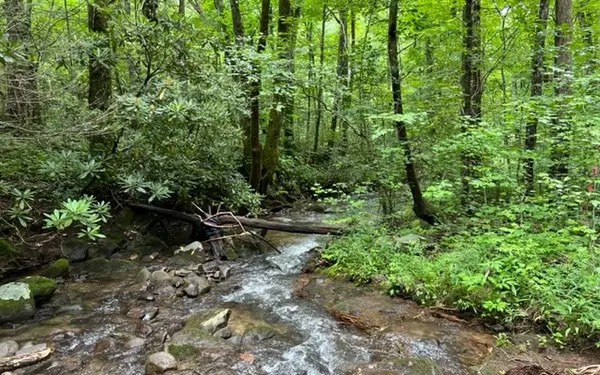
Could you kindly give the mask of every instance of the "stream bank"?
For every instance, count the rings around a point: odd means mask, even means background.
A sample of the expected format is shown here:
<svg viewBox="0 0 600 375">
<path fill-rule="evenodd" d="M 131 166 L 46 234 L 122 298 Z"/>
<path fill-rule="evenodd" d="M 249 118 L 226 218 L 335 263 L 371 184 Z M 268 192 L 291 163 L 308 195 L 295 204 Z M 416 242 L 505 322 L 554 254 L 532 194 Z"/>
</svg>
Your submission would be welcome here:
<svg viewBox="0 0 600 375">
<path fill-rule="evenodd" d="M 376 375 L 475 374 L 496 375 L 511 368 L 532 364 L 558 371 L 593 363 L 595 359 L 583 354 L 563 352 L 538 347 L 537 335 L 519 335 L 512 337 L 514 345 L 497 347 L 495 337 L 479 327 L 438 317 L 428 309 L 407 301 L 388 297 L 371 287 L 359 287 L 341 280 L 334 280 L 319 274 L 300 274 L 314 247 L 325 246 L 327 237 L 270 232 L 267 239 L 281 250 L 280 254 L 271 251 L 247 252 L 241 258 L 220 264 L 230 270 L 227 278 L 217 277 L 215 268 L 207 281 L 210 290 L 199 289 L 196 296 L 186 293 L 184 284 L 176 288 L 177 278 L 202 277 L 213 264 L 196 255 L 180 254 L 169 256 L 148 244 L 148 255 L 121 253 L 76 264 L 71 267 L 71 276 L 60 283 L 52 299 L 38 308 L 34 319 L 13 327 L 0 329 L 0 342 L 14 341 L 21 349 L 31 344 L 47 344 L 55 352 L 43 362 L 13 371 L 12 374 L 128 374 L 159 373 L 164 370 L 148 365 L 148 361 L 163 365 L 167 374 L 229 375 L 233 374 L 312 375 L 365 374 Z M 328 216 L 322 214 L 297 212 L 275 217 L 274 220 L 316 223 Z"/>
</svg>

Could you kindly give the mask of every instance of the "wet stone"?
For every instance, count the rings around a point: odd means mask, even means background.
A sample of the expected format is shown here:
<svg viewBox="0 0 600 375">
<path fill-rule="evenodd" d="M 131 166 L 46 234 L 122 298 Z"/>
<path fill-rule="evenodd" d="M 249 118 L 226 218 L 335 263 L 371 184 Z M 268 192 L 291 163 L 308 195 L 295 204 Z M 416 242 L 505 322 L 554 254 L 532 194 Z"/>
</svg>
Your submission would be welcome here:
<svg viewBox="0 0 600 375">
<path fill-rule="evenodd" d="M 147 310 L 142 318 L 142 320 L 147 321 L 149 321 L 153 319 L 158 315 L 159 309 L 155 307 L 153 307 Z"/>
<path fill-rule="evenodd" d="M 272 338 L 276 336 L 277 331 L 271 327 L 267 326 L 250 326 L 245 332 L 243 337 L 244 341 L 264 341 Z"/>
<path fill-rule="evenodd" d="M 202 323 L 202 328 L 211 334 L 214 334 L 218 330 L 227 326 L 228 321 L 232 310 L 226 309 L 221 311 L 216 314 L 211 318 L 207 320 Z"/>
<path fill-rule="evenodd" d="M 194 298 L 198 296 L 199 295 L 198 286 L 195 284 L 190 284 L 184 289 L 184 293 L 189 297 Z"/>
<path fill-rule="evenodd" d="M 145 345 L 145 339 L 136 337 L 131 339 L 126 343 L 126 347 L 130 349 L 141 347 Z"/>
<path fill-rule="evenodd" d="M 0 358 L 3 358 L 8 357 L 13 355 L 17 352 L 19 348 L 18 344 L 14 341 L 9 340 L 7 341 L 0 342 Z"/>
<path fill-rule="evenodd" d="M 214 333 L 214 336 L 217 337 L 224 339 L 228 339 L 232 337 L 232 332 L 230 328 L 226 327 L 223 327 L 225 328 L 220 329 Z"/>
<path fill-rule="evenodd" d="M 32 345 L 34 344 L 29 345 L 25 344 L 22 348 L 15 353 L 16 356 L 21 355 L 39 351 L 44 350 L 48 348 L 47 344 L 43 343 L 43 344 Z"/>
<path fill-rule="evenodd" d="M 177 368 L 177 362 L 175 358 L 170 354 L 166 352 L 159 352 L 150 355 L 146 360 L 145 365 L 145 375 L 155 375 L 162 374 L 169 370 L 173 370 Z"/>
</svg>

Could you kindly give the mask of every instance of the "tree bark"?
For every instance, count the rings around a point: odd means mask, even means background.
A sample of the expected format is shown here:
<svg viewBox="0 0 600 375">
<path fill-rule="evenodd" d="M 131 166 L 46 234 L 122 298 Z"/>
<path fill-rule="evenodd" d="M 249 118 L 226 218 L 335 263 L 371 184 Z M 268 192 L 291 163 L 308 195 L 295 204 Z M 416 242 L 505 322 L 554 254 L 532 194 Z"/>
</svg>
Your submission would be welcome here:
<svg viewBox="0 0 600 375">
<path fill-rule="evenodd" d="M 286 152 L 294 151 L 295 147 L 294 138 L 294 121 L 295 99 L 293 94 L 289 94 L 287 97 L 286 104 L 284 108 L 283 123 L 284 134 L 283 147 Z M 295 52 L 298 28 L 299 27 L 298 20 L 300 19 L 301 7 L 296 7 L 293 12 L 289 24 L 290 22 L 289 40 L 287 50 L 287 69 L 294 78 L 295 70 Z M 293 82 L 290 82 L 288 86 L 293 86 Z"/>
<path fill-rule="evenodd" d="M 265 143 L 262 156 L 263 172 L 261 180 L 260 192 L 265 194 L 273 181 L 279 157 L 279 143 L 284 120 L 285 109 L 289 102 L 289 95 L 280 91 L 276 91 L 273 98 L 273 104 L 269 114 L 269 119 Z M 292 21 L 292 12 L 290 0 L 279 0 L 278 34 L 279 38 L 277 48 L 280 61 L 285 63 L 289 66 L 289 45 L 291 41 Z M 274 78 L 274 87 L 284 88 L 287 82 L 286 78 L 281 74 L 277 74 Z M 283 108 L 277 108 L 280 104 Z"/>
<path fill-rule="evenodd" d="M 335 96 L 330 131 L 330 137 L 328 143 L 329 150 L 335 146 L 337 135 L 337 131 L 338 123 L 344 121 L 343 117 L 339 115 L 345 110 L 345 104 L 349 82 L 348 42 L 347 22 L 346 11 L 341 9 L 339 12 L 339 28 L 338 51 L 338 57 L 336 74 L 337 78 L 338 89 Z M 341 127 L 345 126 L 342 122 Z"/>
<path fill-rule="evenodd" d="M 313 42 L 313 23 L 309 21 L 306 25 L 306 38 L 308 46 L 308 78 L 309 90 L 310 94 L 307 98 L 306 140 L 308 145 L 308 141 L 311 127 L 312 113 L 312 107 L 314 91 L 313 81 L 314 77 L 315 56 Z"/>
<path fill-rule="evenodd" d="M 318 152 L 319 138 L 320 129 L 322 121 L 323 115 L 323 87 L 322 83 L 323 79 L 324 55 L 325 35 L 325 31 L 327 16 L 327 9 L 326 5 L 323 5 L 322 16 L 321 29 L 320 40 L 319 71 L 318 87 L 317 100 L 317 111 L 316 115 L 314 139 L 313 148 L 313 156 Z"/>
<path fill-rule="evenodd" d="M 409 186 L 413 200 L 413 210 L 416 216 L 430 224 L 436 223 L 436 216 L 434 210 L 424 198 L 422 193 L 412 157 L 411 149 L 407 133 L 406 124 L 404 121 L 395 121 L 398 138 L 404 154 L 404 163 L 406 174 L 407 182 Z M 394 113 L 398 115 L 403 114 L 403 107 L 401 89 L 401 78 L 398 58 L 397 35 L 397 26 L 398 0 L 390 0 L 388 31 L 388 53 L 392 92 L 393 99 Z"/>
<path fill-rule="evenodd" d="M 531 97 L 534 102 L 543 95 L 543 82 L 544 62 L 546 31 L 549 12 L 549 0 L 540 0 L 538 17 L 535 27 L 535 34 L 533 46 L 531 82 Z M 527 156 L 524 162 L 525 189 L 527 195 L 533 194 L 534 187 L 534 161 L 533 154 L 536 148 L 537 134 L 538 118 L 536 114 L 532 113 L 526 127 L 525 148 Z"/>
<path fill-rule="evenodd" d="M 37 62 L 28 57 L 32 54 L 31 15 L 32 2 L 24 0 L 5 0 L 4 9 L 6 20 L 5 34 L 8 34 L 8 41 L 13 44 L 23 49 L 22 53 L 24 57 L 6 63 L 7 92 L 4 110 L 4 117 L 7 123 L 23 125 L 39 123 L 41 119 L 41 115 L 37 84 Z"/>
<path fill-rule="evenodd" d="M 483 86 L 481 66 L 482 62 L 481 41 L 481 32 L 480 15 L 481 5 L 480 0 L 465 0 L 465 5 L 463 11 L 463 23 L 465 28 L 464 39 L 464 50 L 462 58 L 463 70 L 463 75 L 461 84 L 463 92 L 463 101 L 462 116 L 464 117 L 462 130 L 466 135 L 465 142 L 470 143 L 470 133 L 480 126 L 482 114 L 481 106 Z M 479 158 L 473 150 L 469 150 L 470 145 L 467 145 L 467 150 L 463 151 L 462 156 L 462 168 L 461 173 L 462 193 L 461 197 L 463 206 L 466 206 L 469 201 L 470 189 L 470 182 L 474 177 L 474 168 L 479 162 Z"/>
<path fill-rule="evenodd" d="M 112 88 L 111 69 L 107 61 L 101 61 L 101 58 L 96 54 L 95 49 L 90 53 L 89 60 L 89 78 L 88 105 L 90 109 L 106 110 L 110 104 L 112 96 Z M 100 44 L 97 49 L 109 49 L 108 36 L 108 15 L 106 7 L 109 3 L 105 0 L 98 0 L 88 5 L 88 27 L 91 32 L 100 34 Z"/>
<path fill-rule="evenodd" d="M 555 9 L 555 20 L 556 24 L 555 37 L 555 51 L 556 49 L 554 82 L 555 86 L 555 94 L 557 102 L 557 112 L 553 120 L 553 144 L 551 156 L 552 163 L 550 171 L 553 178 L 564 178 L 568 173 L 568 160 L 569 156 L 568 147 L 568 132 L 570 127 L 566 111 L 566 96 L 571 95 L 572 67 L 571 45 L 572 23 L 572 5 L 571 0 L 556 0 Z"/>
</svg>

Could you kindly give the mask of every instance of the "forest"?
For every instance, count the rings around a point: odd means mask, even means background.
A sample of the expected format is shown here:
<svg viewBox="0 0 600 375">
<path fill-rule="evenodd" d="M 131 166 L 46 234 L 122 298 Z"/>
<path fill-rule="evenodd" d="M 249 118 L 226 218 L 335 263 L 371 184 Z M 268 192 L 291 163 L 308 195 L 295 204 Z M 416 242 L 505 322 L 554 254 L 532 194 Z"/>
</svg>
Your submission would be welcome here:
<svg viewBox="0 0 600 375">
<path fill-rule="evenodd" d="M 124 206 L 141 203 L 188 213 L 198 208 L 254 218 L 309 205 L 327 211 L 341 207 L 345 213 L 327 222 L 344 228 L 343 233 L 330 239 L 320 254 L 321 273 L 357 284 L 373 284 L 385 293 L 456 314 L 461 319 L 478 319 L 504 332 L 531 330 L 548 336 L 548 341 L 560 348 L 600 347 L 600 247 L 597 242 L 600 200 L 600 2 L 591 0 L 190 0 L 2 0 L 0 18 L 0 279 L 39 267 L 61 257 L 53 250 L 68 238 L 96 244 L 107 239 Z"/>
</svg>

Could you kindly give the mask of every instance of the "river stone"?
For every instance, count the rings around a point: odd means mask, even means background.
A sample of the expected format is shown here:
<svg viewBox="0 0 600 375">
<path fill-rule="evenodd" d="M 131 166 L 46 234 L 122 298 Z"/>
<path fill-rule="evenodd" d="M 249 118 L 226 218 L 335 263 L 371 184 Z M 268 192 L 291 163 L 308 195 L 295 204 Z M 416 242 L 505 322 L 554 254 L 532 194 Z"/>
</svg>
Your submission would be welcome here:
<svg viewBox="0 0 600 375">
<path fill-rule="evenodd" d="M 150 277 L 150 284 L 154 287 L 158 287 L 164 285 L 172 285 L 172 279 L 170 275 L 166 272 L 163 270 L 157 270 L 152 273 Z"/>
<path fill-rule="evenodd" d="M 130 349 L 141 347 L 145 345 L 145 340 L 141 338 L 137 337 L 131 339 L 126 343 L 126 347 Z"/>
<path fill-rule="evenodd" d="M 41 276 L 30 276 L 20 281 L 28 285 L 31 292 L 34 298 L 37 303 L 46 301 L 50 299 L 57 288 L 57 284 L 55 280 Z"/>
<path fill-rule="evenodd" d="M 35 304 L 33 296 L 29 287 L 27 284 L 19 282 L 13 282 L 11 283 L 0 286 L 0 323 L 11 322 L 17 322 L 27 320 L 33 317 L 35 313 Z"/>
<path fill-rule="evenodd" d="M 65 255 L 70 262 L 73 263 L 83 262 L 87 259 L 90 246 L 89 242 L 79 239 L 72 239 L 65 241 L 62 245 L 62 250 Z"/>
<path fill-rule="evenodd" d="M 278 333 L 274 328 L 264 325 L 259 325 L 257 326 L 252 326 L 247 328 L 243 335 L 244 342 L 253 341 L 264 341 L 274 337 Z"/>
<path fill-rule="evenodd" d="M 168 247 L 164 242 L 157 237 L 152 235 L 145 235 L 133 241 L 128 244 L 128 249 L 133 252 L 138 254 L 143 257 L 152 254 L 156 252 L 161 252 L 167 249 Z"/>
<path fill-rule="evenodd" d="M 141 284 L 145 284 L 149 282 L 151 278 L 151 272 L 147 269 L 149 268 L 143 267 L 138 273 L 136 277 L 135 282 Z"/>
<path fill-rule="evenodd" d="M 52 278 L 67 277 L 69 274 L 69 267 L 70 265 L 68 259 L 62 258 L 53 263 L 47 268 L 40 273 L 40 275 L 45 277 Z"/>
<path fill-rule="evenodd" d="M 142 318 L 142 320 L 147 321 L 149 321 L 153 319 L 158 315 L 159 311 L 160 310 L 156 307 L 150 307 L 145 313 Z"/>
<path fill-rule="evenodd" d="M 202 269 L 205 274 L 209 273 L 213 273 L 219 271 L 219 265 L 217 261 L 212 261 L 205 263 L 202 265 Z"/>
<path fill-rule="evenodd" d="M 194 273 L 191 273 L 185 277 L 185 281 L 190 285 L 194 285 L 196 286 L 198 291 L 198 295 L 201 295 L 209 292 L 211 288 L 211 285 L 209 281 L 204 276 L 200 276 Z"/>
<path fill-rule="evenodd" d="M 213 334 L 218 330 L 227 326 L 228 321 L 231 313 L 231 309 L 226 309 L 219 312 L 209 319 L 205 321 L 201 324 L 203 329 L 207 331 L 208 333 Z"/>
<path fill-rule="evenodd" d="M 47 344 L 43 343 L 41 344 L 24 346 L 14 354 L 17 356 L 22 355 L 30 353 L 48 349 L 48 348 Z"/>
<path fill-rule="evenodd" d="M 231 328 L 225 327 L 224 328 L 217 330 L 214 334 L 215 337 L 218 337 L 223 339 L 227 339 L 231 338 L 232 334 Z"/>
<path fill-rule="evenodd" d="M 177 369 L 177 362 L 174 356 L 166 352 L 159 352 L 150 355 L 146 360 L 145 365 L 145 375 L 153 375 L 162 374 L 169 370 Z"/>
<path fill-rule="evenodd" d="M 0 342 L 0 359 L 3 358 L 12 356 L 17 352 L 19 348 L 18 344 L 14 341 L 9 340 L 7 341 Z"/>
<path fill-rule="evenodd" d="M 184 292 L 188 297 L 194 298 L 198 296 L 199 294 L 198 287 L 199 286 L 193 283 L 190 283 L 185 287 Z"/>
</svg>

